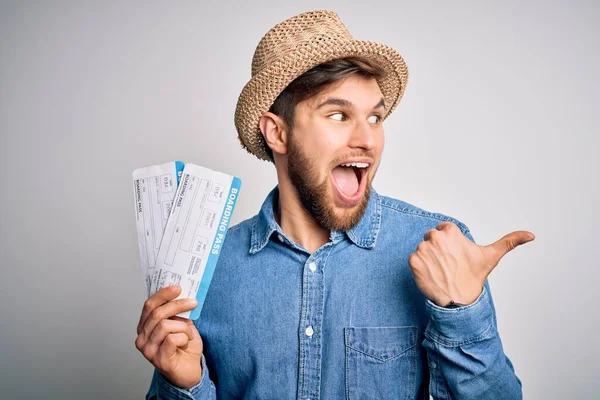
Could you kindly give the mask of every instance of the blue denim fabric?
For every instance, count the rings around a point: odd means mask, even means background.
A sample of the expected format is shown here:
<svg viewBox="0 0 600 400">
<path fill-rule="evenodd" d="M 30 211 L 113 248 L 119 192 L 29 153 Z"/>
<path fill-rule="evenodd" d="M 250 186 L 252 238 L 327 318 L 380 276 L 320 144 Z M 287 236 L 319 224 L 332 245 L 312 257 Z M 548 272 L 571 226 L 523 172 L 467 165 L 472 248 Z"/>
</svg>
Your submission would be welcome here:
<svg viewBox="0 0 600 400">
<path fill-rule="evenodd" d="M 195 323 L 204 341 L 203 374 L 200 383 L 188 391 L 176 388 L 156 371 L 147 397 L 182 399 L 428 399 L 430 394 L 434 399 L 522 399 L 521 383 L 503 349 L 497 329 L 493 302 L 487 281 L 480 296 L 473 304 L 455 309 L 444 309 L 426 299 L 416 286 L 408 262 L 409 255 L 415 251 L 425 232 L 444 220 L 454 222 L 469 239 L 473 239 L 467 227 L 453 218 L 437 213 L 431 213 L 402 201 L 382 196 L 373 190 L 366 212 L 360 223 L 348 232 L 331 231 L 329 242 L 311 254 L 288 238 L 275 221 L 273 210 L 278 194 L 276 187 L 266 199 L 258 215 L 237 225 L 229 230 L 201 315 Z"/>
</svg>

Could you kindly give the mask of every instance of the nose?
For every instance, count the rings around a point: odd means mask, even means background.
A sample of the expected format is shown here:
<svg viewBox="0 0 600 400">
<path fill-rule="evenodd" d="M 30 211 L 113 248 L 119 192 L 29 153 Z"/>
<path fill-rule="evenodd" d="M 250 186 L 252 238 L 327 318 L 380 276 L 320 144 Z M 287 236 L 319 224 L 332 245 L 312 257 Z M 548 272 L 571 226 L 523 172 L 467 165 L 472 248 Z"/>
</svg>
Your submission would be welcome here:
<svg viewBox="0 0 600 400">
<path fill-rule="evenodd" d="M 376 133 L 372 126 L 370 125 L 368 121 L 362 121 L 356 123 L 352 131 L 349 143 L 349 147 L 354 148 L 363 149 L 367 152 L 375 148 L 376 142 Z"/>
</svg>

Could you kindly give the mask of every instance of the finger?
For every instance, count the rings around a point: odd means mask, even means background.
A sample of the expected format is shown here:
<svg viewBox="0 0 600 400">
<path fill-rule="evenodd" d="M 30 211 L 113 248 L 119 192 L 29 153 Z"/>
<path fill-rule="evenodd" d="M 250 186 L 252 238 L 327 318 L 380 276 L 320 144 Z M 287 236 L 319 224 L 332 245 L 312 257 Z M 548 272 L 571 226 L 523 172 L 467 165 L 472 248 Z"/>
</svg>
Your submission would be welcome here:
<svg viewBox="0 0 600 400">
<path fill-rule="evenodd" d="M 193 340 L 193 336 L 190 325 L 182 321 L 178 321 L 170 319 L 165 319 L 160 321 L 155 328 L 148 337 L 148 343 L 156 343 L 158 347 L 162 341 L 168 334 L 173 333 L 187 333 L 189 340 Z"/>
<path fill-rule="evenodd" d="M 423 267 L 424 263 L 422 259 L 419 255 L 419 254 L 415 252 L 410 255 L 408 259 L 409 264 L 413 270 L 420 269 Z"/>
<path fill-rule="evenodd" d="M 174 286 L 170 286 L 162 289 L 157 292 L 152 296 L 145 301 L 141 315 L 137 327 L 137 332 L 139 336 L 141 330 L 145 323 L 148 317 L 156 308 L 161 306 L 166 303 L 178 297 L 182 290 L 180 286 L 176 285 Z"/>
<path fill-rule="evenodd" d="M 194 325 L 193 321 L 187 318 L 185 318 L 177 316 L 174 316 L 170 318 L 170 319 L 184 322 L 189 325 Z"/>
<path fill-rule="evenodd" d="M 535 239 L 535 235 L 531 232 L 527 231 L 514 231 L 504 236 L 495 242 L 489 245 L 484 247 L 492 265 L 495 267 L 503 256 L 518 246 L 526 243 Z"/>
<path fill-rule="evenodd" d="M 458 226 L 452 222 L 444 221 L 445 222 L 441 222 L 436 226 L 436 230 L 441 231 L 445 230 L 458 229 Z"/>
<path fill-rule="evenodd" d="M 153 359 L 162 343 L 169 334 L 182 333 L 187 335 L 188 341 L 193 339 L 194 337 L 188 324 L 184 322 L 166 319 L 160 321 L 150 335 L 148 339 L 144 344 L 143 335 L 140 335 L 141 340 L 137 345 L 142 347 L 142 352 L 147 359 L 151 360 Z"/>
<path fill-rule="evenodd" d="M 169 370 L 169 365 L 179 347 L 185 349 L 189 341 L 187 335 L 182 333 L 175 333 L 173 334 L 169 334 L 163 341 L 157 352 L 156 357 L 156 361 L 159 365 L 161 369 L 165 370 Z"/>
<path fill-rule="evenodd" d="M 177 316 L 174 316 L 170 318 L 170 319 L 178 321 L 181 321 L 187 324 L 190 334 L 190 339 L 191 341 L 194 337 L 194 332 L 198 332 L 195 326 L 193 321 L 187 318 L 185 318 Z"/>
<path fill-rule="evenodd" d="M 431 229 L 427 231 L 426 231 L 423 237 L 424 240 L 426 241 L 431 240 L 431 235 L 433 232 L 437 232 L 437 229 Z"/>
<path fill-rule="evenodd" d="M 180 313 L 194 309 L 196 307 L 197 303 L 196 299 L 184 299 L 173 300 L 157 308 L 148 316 L 140 334 L 145 336 L 147 338 L 155 328 L 159 321 L 173 317 Z"/>
</svg>

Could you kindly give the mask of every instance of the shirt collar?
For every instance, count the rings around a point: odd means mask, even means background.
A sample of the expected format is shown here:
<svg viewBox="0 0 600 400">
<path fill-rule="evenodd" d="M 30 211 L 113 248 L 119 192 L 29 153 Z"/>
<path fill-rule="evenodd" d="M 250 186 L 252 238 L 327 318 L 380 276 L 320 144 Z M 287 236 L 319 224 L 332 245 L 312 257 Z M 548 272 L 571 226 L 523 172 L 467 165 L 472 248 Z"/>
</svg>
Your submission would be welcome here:
<svg viewBox="0 0 600 400">
<path fill-rule="evenodd" d="M 352 243 L 362 248 L 371 249 L 375 247 L 377 238 L 381 224 L 381 197 L 371 186 L 371 195 L 365 212 L 358 224 L 346 232 L 332 231 L 330 235 L 330 239 L 335 242 L 341 240 L 344 235 L 348 237 Z M 254 255 L 265 247 L 273 233 L 277 232 L 285 240 L 294 247 L 302 249 L 287 238 L 279 225 L 276 221 L 274 215 L 274 206 L 278 200 L 278 187 L 276 186 L 269 194 L 263 203 L 260 212 L 254 220 L 252 227 L 251 239 L 249 252 Z"/>
</svg>

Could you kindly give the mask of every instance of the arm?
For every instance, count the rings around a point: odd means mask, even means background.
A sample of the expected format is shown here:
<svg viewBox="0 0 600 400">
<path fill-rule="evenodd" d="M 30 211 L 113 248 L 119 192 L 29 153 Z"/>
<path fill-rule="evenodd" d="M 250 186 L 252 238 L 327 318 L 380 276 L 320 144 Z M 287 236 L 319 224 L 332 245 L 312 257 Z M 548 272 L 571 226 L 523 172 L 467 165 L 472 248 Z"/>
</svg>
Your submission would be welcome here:
<svg viewBox="0 0 600 400">
<path fill-rule="evenodd" d="M 487 278 L 505 254 L 520 245 L 534 239 L 534 235 L 526 231 L 512 232 L 489 246 L 478 246 L 466 227 L 460 229 L 454 223 L 444 222 L 424 234 L 424 241 L 418 244 L 417 251 L 408 258 L 417 285 L 427 299 L 425 304 L 430 316 L 423 344 L 427 351 L 430 375 L 430 393 L 437 399 L 522 399 L 521 381 L 515 376 L 512 364 L 504 354 L 497 330 L 495 311 Z M 452 309 L 443 307 L 451 301 L 467 305 Z"/>
<path fill-rule="evenodd" d="M 443 308 L 428 300 L 426 306 L 430 314 L 430 320 L 425 333 L 425 339 L 423 345 L 427 350 L 430 375 L 430 394 L 436 399 L 522 399 L 521 382 L 514 372 L 513 365 L 503 351 L 502 344 L 497 329 L 495 311 L 488 283 L 486 282 L 483 291 L 475 302 L 467 306 L 454 309 Z"/>
<path fill-rule="evenodd" d="M 202 376 L 200 381 L 198 384 L 187 390 L 175 386 L 155 368 L 150 387 L 146 396 L 146 400 L 161 399 L 184 399 L 201 400 L 216 399 L 216 389 L 214 384 L 209 378 L 208 369 L 203 355 L 202 358 Z"/>
</svg>

